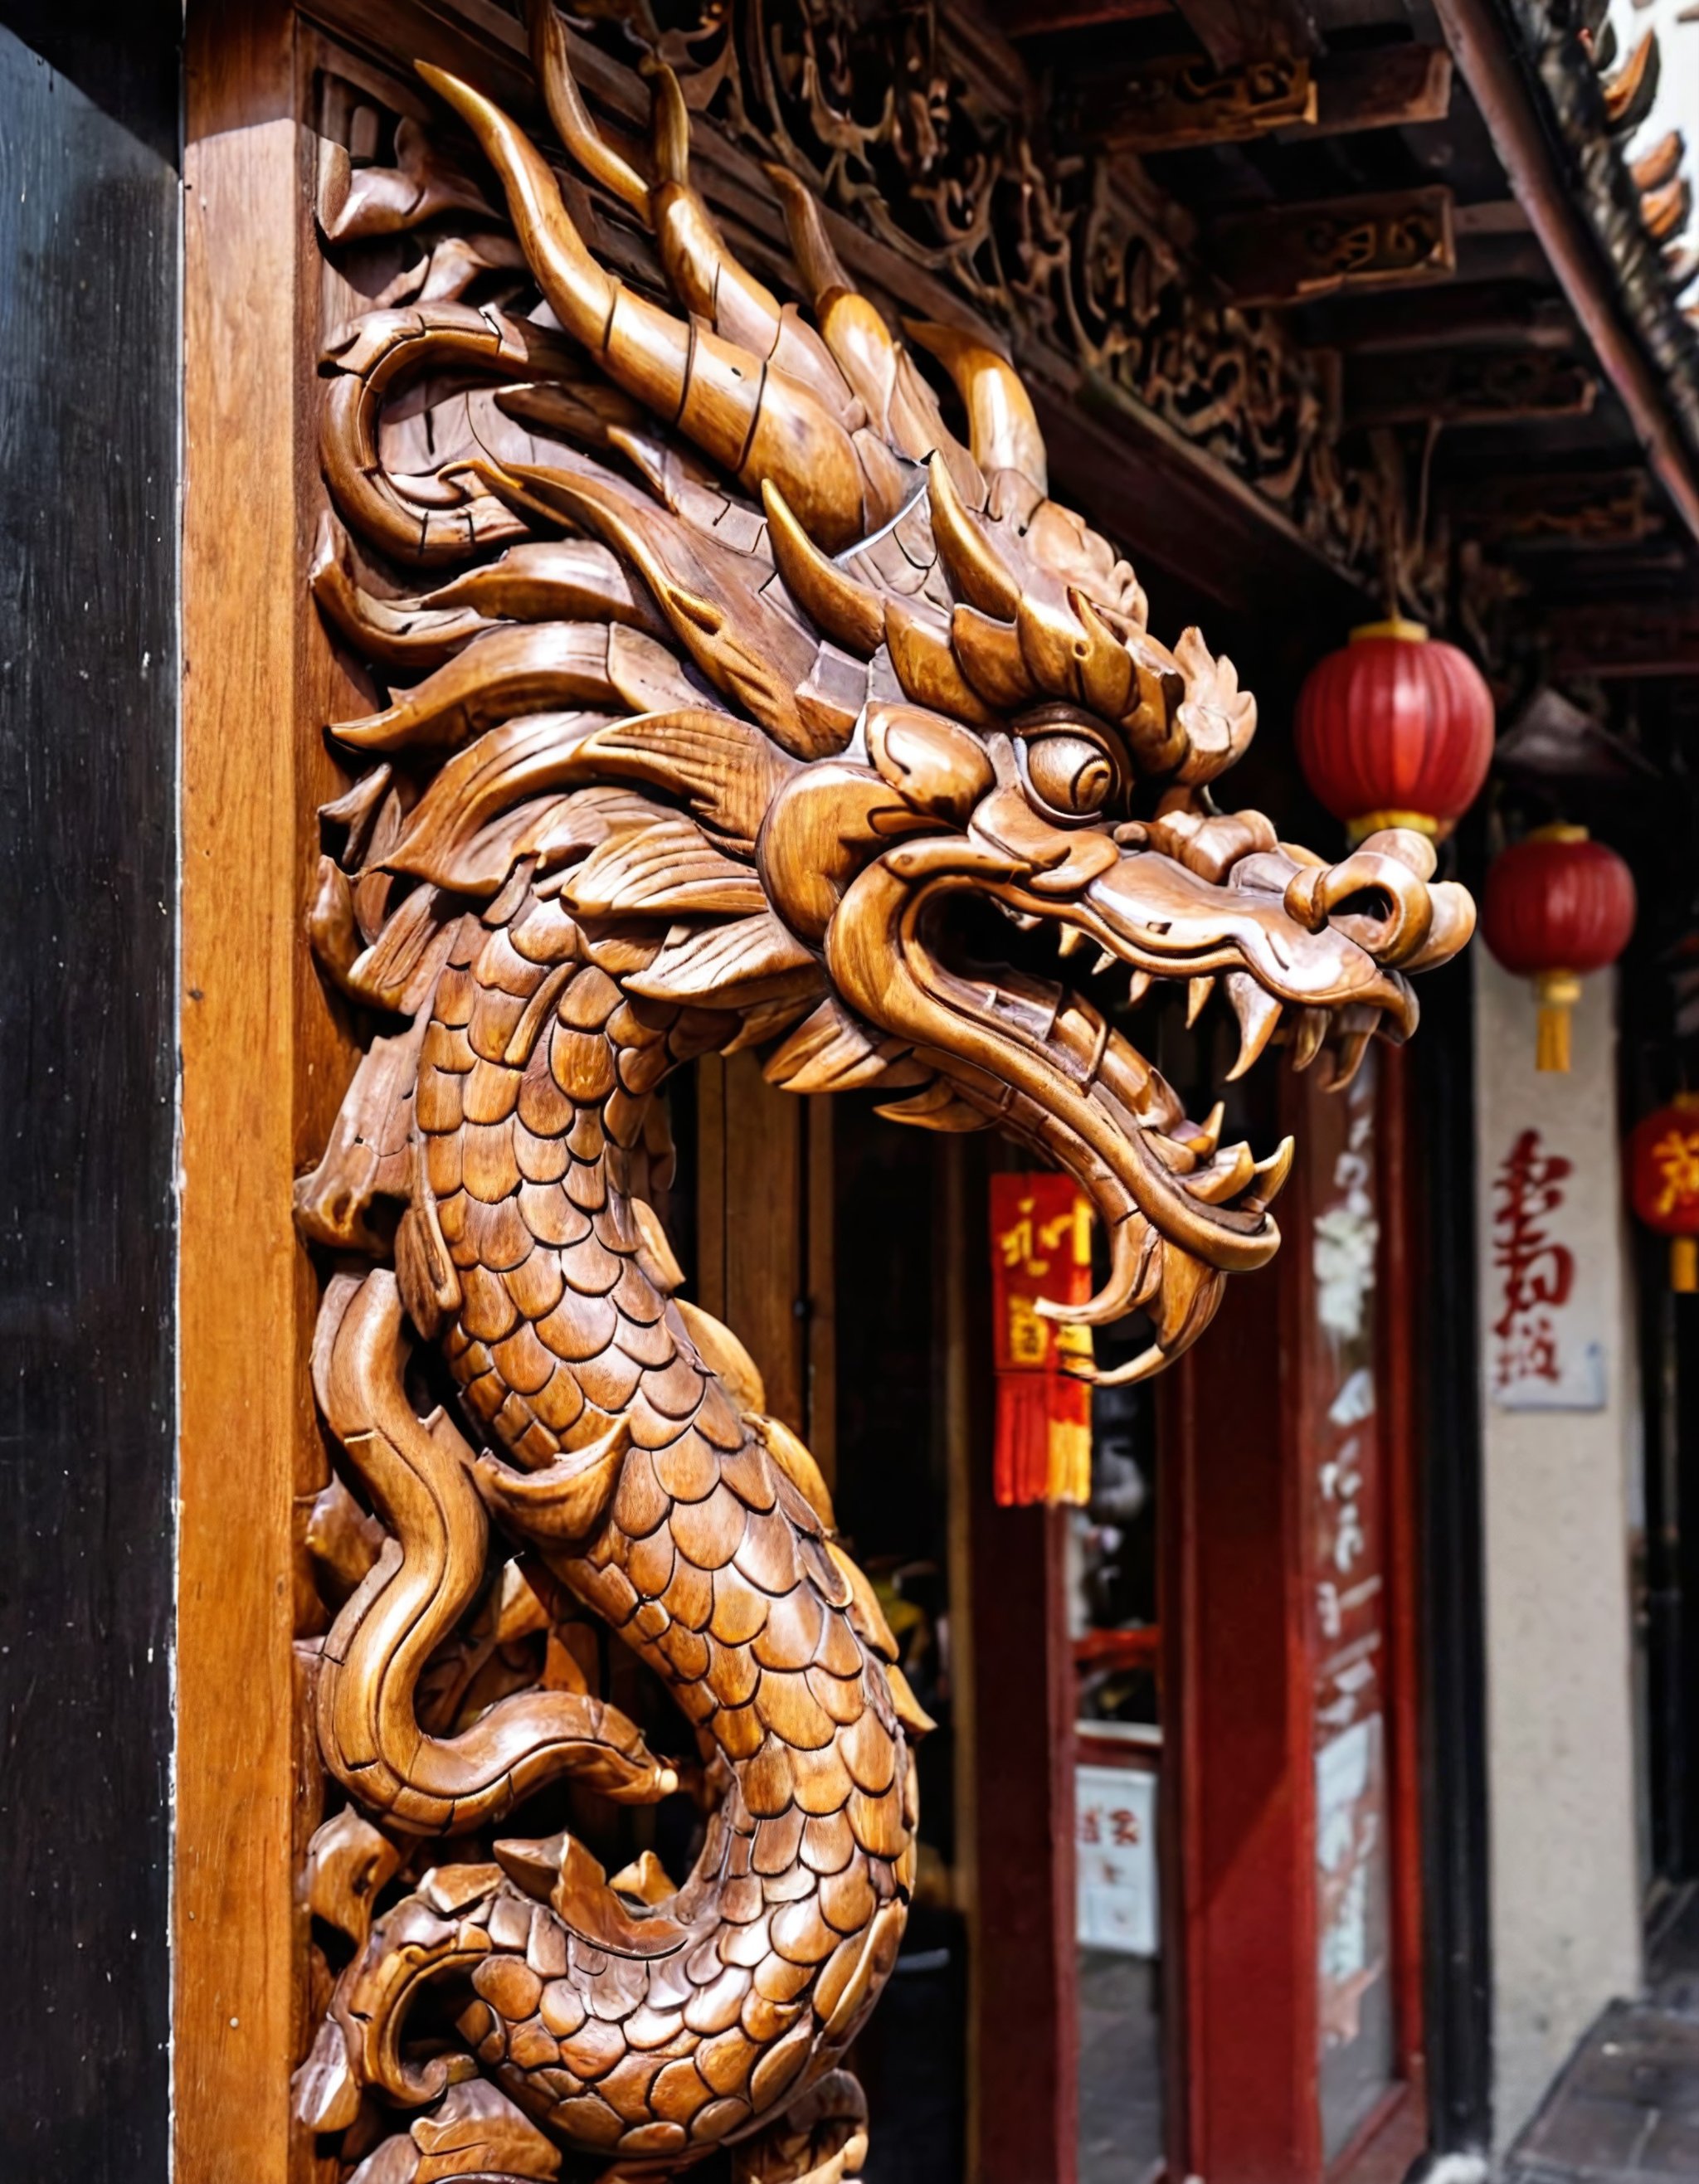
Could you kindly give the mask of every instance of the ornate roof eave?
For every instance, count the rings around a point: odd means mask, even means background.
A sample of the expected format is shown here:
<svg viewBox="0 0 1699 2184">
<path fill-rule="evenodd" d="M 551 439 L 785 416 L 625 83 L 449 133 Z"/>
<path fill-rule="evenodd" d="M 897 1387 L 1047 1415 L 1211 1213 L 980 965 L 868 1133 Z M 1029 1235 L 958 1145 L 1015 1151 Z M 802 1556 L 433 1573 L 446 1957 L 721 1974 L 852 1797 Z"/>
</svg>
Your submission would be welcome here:
<svg viewBox="0 0 1699 2184">
<path fill-rule="evenodd" d="M 1607 114 L 1606 91 L 1582 31 L 1564 22 L 1551 0 L 1437 0 L 1437 9 L 1454 56 L 1552 269 L 1623 402 L 1657 474 L 1691 532 L 1699 538 L 1699 335 L 1678 302 L 1681 276 L 1646 226 L 1641 197 Z"/>
</svg>

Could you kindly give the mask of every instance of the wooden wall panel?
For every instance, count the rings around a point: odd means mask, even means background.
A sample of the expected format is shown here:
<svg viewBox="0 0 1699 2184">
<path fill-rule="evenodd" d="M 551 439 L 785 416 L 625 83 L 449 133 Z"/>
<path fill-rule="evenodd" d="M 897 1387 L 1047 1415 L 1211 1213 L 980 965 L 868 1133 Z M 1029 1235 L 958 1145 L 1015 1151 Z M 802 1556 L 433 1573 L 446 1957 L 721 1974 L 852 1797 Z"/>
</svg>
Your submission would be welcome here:
<svg viewBox="0 0 1699 2184">
<path fill-rule="evenodd" d="M 0 1418 L 0 1682 L 6 1696 L 0 1865 L 9 1911 L 0 2028 L 8 2097 L 0 2109 L 0 2173 L 12 2184 L 164 2184 L 167 2158 L 169 1763 L 173 1405 L 177 279 L 175 20 L 164 8 L 137 5 L 103 40 L 77 34 L 87 10 L 9 6 L 0 38 L 0 308 L 7 376 L 0 455 L 0 1033 L 8 1067 L 0 1268 L 5 1398 Z"/>
</svg>

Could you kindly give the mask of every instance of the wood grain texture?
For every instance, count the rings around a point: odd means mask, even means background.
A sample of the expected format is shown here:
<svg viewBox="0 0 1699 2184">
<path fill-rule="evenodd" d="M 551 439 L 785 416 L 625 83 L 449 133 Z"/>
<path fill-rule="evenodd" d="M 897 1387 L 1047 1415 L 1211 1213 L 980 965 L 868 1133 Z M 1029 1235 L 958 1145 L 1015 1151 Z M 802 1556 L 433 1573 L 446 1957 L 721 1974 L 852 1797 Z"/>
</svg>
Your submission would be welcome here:
<svg viewBox="0 0 1699 2184">
<path fill-rule="evenodd" d="M 310 632 L 298 586 L 304 387 L 299 335 L 307 148 L 298 125 L 292 14 L 281 7 L 236 10 L 192 10 L 187 63 L 183 736 L 182 1208 L 175 2087 L 176 2174 L 189 2184 L 214 2184 L 235 2173 L 262 2184 L 288 2174 L 287 2081 L 300 2036 L 302 1934 L 293 1889 L 298 1825 L 314 1794 L 296 1736 L 294 1546 L 298 1501 L 323 1484 L 323 1461 L 304 1366 L 316 1288 L 288 1221 L 288 1191 L 303 1144 L 317 1128 L 310 1087 L 333 1050 L 294 924 L 315 802 L 327 791 L 329 766 L 315 781 L 300 716 L 315 696 L 303 654 Z"/>
<path fill-rule="evenodd" d="M 174 1204 L 177 199 L 170 11 L 141 7 L 103 47 L 34 7 L 6 13 L 38 46 L 0 30 L 0 319 L 6 329 L 6 393 L 0 440 L 0 588 L 8 635 L 0 664 L 0 1026 L 17 1090 L 4 1125 L 0 1308 L 8 1357 L 0 1482 L 0 1680 L 6 1699 L 1 1869 L 11 1907 L 0 2025 L 11 2092 L 0 2127 L 0 2170 L 13 2184 L 122 2184 L 164 2176 L 167 2158 L 169 1760 L 174 1372 Z"/>
</svg>

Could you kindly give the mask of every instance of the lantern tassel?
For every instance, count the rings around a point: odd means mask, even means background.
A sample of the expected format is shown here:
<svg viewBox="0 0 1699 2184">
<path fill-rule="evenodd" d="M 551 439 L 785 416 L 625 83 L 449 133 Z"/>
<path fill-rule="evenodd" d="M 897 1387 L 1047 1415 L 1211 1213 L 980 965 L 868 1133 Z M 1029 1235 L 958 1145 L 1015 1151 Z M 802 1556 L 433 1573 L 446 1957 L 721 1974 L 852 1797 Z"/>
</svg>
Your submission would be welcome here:
<svg viewBox="0 0 1699 2184">
<path fill-rule="evenodd" d="M 1670 1286 L 1675 1293 L 1686 1295 L 1699 1293 L 1699 1238 L 1692 1235 L 1678 1235 L 1670 1240 Z"/>
<path fill-rule="evenodd" d="M 1542 1005 L 1538 1014 L 1536 1067 L 1540 1072 L 1568 1073 L 1571 1067 L 1571 1017 L 1568 1005 Z"/>
<path fill-rule="evenodd" d="M 1581 994 L 1580 980 L 1569 972 L 1559 971 L 1542 973 L 1535 983 L 1539 1006 L 1537 1017 L 1536 1068 L 1540 1072 L 1568 1073 L 1572 1065 L 1572 1011 Z"/>
</svg>

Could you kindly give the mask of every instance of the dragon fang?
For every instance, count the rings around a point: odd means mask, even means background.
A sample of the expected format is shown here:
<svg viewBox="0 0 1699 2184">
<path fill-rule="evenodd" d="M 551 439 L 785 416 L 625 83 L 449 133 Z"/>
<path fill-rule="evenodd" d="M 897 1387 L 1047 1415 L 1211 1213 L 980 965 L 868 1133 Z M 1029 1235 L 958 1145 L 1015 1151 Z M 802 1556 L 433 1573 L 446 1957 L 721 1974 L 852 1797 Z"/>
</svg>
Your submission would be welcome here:
<svg viewBox="0 0 1699 2184">
<path fill-rule="evenodd" d="M 535 144 L 474 87 L 421 67 L 504 191 L 510 226 L 435 248 L 420 301 L 369 311 L 327 356 L 323 460 L 331 501 L 312 581 L 323 615 L 348 649 L 392 682 L 390 704 L 331 733 L 368 770 L 326 816 L 340 850 L 323 862 L 310 931 L 328 975 L 398 1028 L 370 1045 L 322 1162 L 298 1189 L 301 1231 L 336 1256 L 315 1355 L 319 1401 L 369 1504 L 362 1570 L 321 1648 L 315 1704 L 323 1759 L 351 1801 L 314 1840 L 320 1908 L 353 1947 L 296 2090 L 301 2125 L 343 2139 L 362 2184 L 462 2173 L 551 2177 L 564 2151 L 604 2159 L 609 2179 L 666 2175 L 728 2143 L 742 2184 L 833 2183 L 861 2168 L 866 2109 L 841 2060 L 894 1964 L 916 1865 L 913 1738 L 925 1731 L 871 1586 L 836 1544 L 825 1487 L 733 1334 L 689 1303 L 650 1203 L 670 1156 L 659 1087 L 694 1057 L 759 1045 L 772 1082 L 801 1093 L 876 1086 L 897 1122 L 1011 1132 L 1079 1178 L 1111 1240 L 1110 1275 L 1083 1318 L 1148 1314 L 1151 1346 L 1120 1377 L 1144 1377 L 1197 1340 L 1231 1274 L 1268 1260 L 1290 1143 L 1262 1161 L 1197 1123 L 1121 1031 L 1072 988 L 967 967 L 955 939 L 968 902 L 1052 935 L 1062 973 L 1081 952 L 1232 1005 L 1247 1068 L 1284 1022 L 1300 1067 L 1325 1050 L 1343 1081 L 1374 1032 L 1401 1040 L 1416 1024 L 1410 975 L 1456 954 L 1474 916 L 1421 837 L 1389 831 L 1330 866 L 1209 795 L 1253 734 L 1255 704 L 1195 630 L 1164 648 L 1130 567 L 1048 493 L 1044 444 L 1019 376 L 972 336 L 937 325 L 907 327 L 960 395 L 969 443 L 947 426 L 933 383 L 843 271 L 811 197 L 776 171 L 808 315 L 734 262 L 688 179 L 688 121 L 676 81 L 656 71 L 649 177 L 599 135 L 571 76 L 565 29 L 545 4 L 532 8 L 533 58 L 555 131 L 580 170 L 650 234 L 677 310 L 599 263 Z M 523 1688 L 443 1685 L 442 1655 L 476 1612 L 489 1643 L 547 1629 L 575 1602 L 603 1619 L 664 1680 L 698 1736 L 706 1845 L 682 1887 L 648 1857 L 610 1881 L 573 1837 L 492 1839 L 510 1809 L 561 1776 L 632 1802 L 667 1796 L 680 1777 L 562 1660 Z M 423 388 L 460 418 L 460 441 L 422 472 L 396 458 L 395 398 Z M 419 1415 L 407 1363 L 416 1344 L 440 1351 L 460 1412 Z M 414 218 L 477 202 L 465 177 L 445 197 L 422 168 Z M 513 269 L 505 308 L 460 300 L 491 267 Z M 431 2036 L 409 2029 L 429 1990 Z"/>
</svg>

